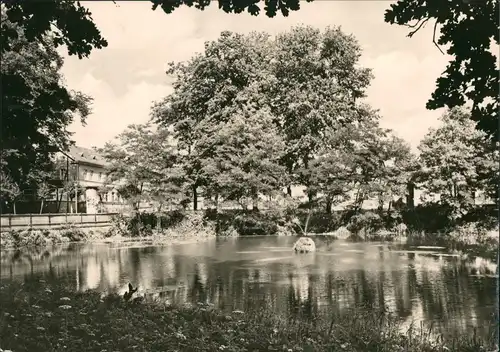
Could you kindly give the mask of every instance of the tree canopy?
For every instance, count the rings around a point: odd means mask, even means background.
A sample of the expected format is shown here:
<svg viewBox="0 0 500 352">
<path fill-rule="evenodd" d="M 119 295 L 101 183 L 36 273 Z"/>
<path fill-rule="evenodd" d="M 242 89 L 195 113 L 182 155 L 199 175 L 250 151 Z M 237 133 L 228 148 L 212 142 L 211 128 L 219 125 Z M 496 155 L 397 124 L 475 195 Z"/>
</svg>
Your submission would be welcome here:
<svg viewBox="0 0 500 352">
<path fill-rule="evenodd" d="M 46 35 L 33 42 L 27 40 L 24 29 L 10 22 L 2 8 L 2 39 L 5 32 L 15 33 L 15 38 L 11 39 L 9 49 L 2 48 L 2 64 L 0 68 L 2 84 L 2 148 L 5 152 L 3 156 L 2 170 L 21 190 L 33 184 L 33 174 L 49 170 L 52 166 L 51 156 L 57 151 L 66 149 L 71 143 L 71 135 L 67 128 L 78 114 L 83 122 L 90 111 L 91 98 L 79 92 L 72 91 L 65 87 L 60 71 L 63 61 L 50 41 L 51 35 Z"/>
<path fill-rule="evenodd" d="M 161 125 L 172 129 L 181 149 L 185 150 L 184 169 L 191 183 L 195 199 L 197 187 L 202 187 L 208 196 L 219 196 L 228 200 L 255 199 L 259 195 L 271 195 L 295 184 L 306 185 L 310 199 L 324 193 L 330 203 L 335 196 L 344 196 L 355 187 L 368 187 L 385 179 L 386 188 L 377 191 L 378 195 L 390 193 L 387 183 L 394 184 L 394 179 L 390 179 L 393 168 L 380 168 L 381 163 L 408 158 L 409 148 L 387 131 L 378 128 L 378 113 L 360 100 L 372 77 L 370 69 L 358 66 L 361 50 L 355 38 L 334 27 L 321 31 L 309 26 L 298 26 L 273 38 L 266 34 L 256 32 L 246 35 L 224 32 L 217 40 L 206 43 L 204 52 L 185 62 L 171 64 L 167 73 L 175 77 L 173 93 L 154 105 L 151 118 Z M 365 163 L 362 181 L 355 183 L 361 163 Z M 339 180 L 338 187 L 330 184 L 332 172 Z M 361 199 L 375 193 L 365 190 Z M 339 165 L 344 165 L 345 170 L 338 170 Z M 324 164 L 329 159 L 330 167 Z"/>
<path fill-rule="evenodd" d="M 477 127 L 495 139 L 498 135 L 498 106 L 497 99 L 499 92 L 498 69 L 495 56 L 492 52 L 491 43 L 499 44 L 499 2 L 495 0 L 476 1 L 472 0 L 453 1 L 403 0 L 391 5 L 385 14 L 385 22 L 407 26 L 412 29 L 408 35 L 410 38 L 430 21 L 434 27 L 433 41 L 437 47 L 448 46 L 446 50 L 453 57 L 443 75 L 437 79 L 437 87 L 427 105 L 428 109 L 462 106 L 468 102 L 472 104 L 471 118 L 478 123 Z M 24 28 L 26 41 L 50 40 L 54 47 L 66 44 L 69 55 L 77 55 L 81 58 L 89 55 L 93 48 L 104 48 L 108 44 L 93 21 L 89 10 L 77 2 L 66 0 L 58 1 L 52 0 L 43 2 L 27 1 L 2 1 L 2 11 L 10 22 Z M 228 13 L 241 13 L 245 11 L 253 15 L 259 15 L 263 11 L 267 17 L 274 17 L 279 12 L 286 17 L 290 12 L 300 10 L 300 0 L 265 0 L 217 0 L 219 9 Z M 151 0 L 153 11 L 159 8 L 168 14 L 183 5 L 203 10 L 212 4 L 212 0 Z M 19 35 L 2 18 L 2 52 L 10 51 Z"/>
<path fill-rule="evenodd" d="M 499 70 L 497 64 L 498 47 L 500 30 L 499 23 L 499 1 L 495 0 L 476 1 L 472 0 L 454 1 L 416 0 L 403 0 L 391 5 L 385 15 L 385 21 L 392 24 L 404 25 L 412 29 L 407 36 L 411 37 L 430 22 L 434 32 L 432 40 L 438 49 L 442 51 L 441 46 L 447 46 L 446 52 L 453 57 L 446 69 L 436 82 L 437 86 L 431 98 L 426 105 L 428 109 L 436 109 L 444 107 L 451 108 L 462 106 L 469 102 L 472 106 L 470 117 L 477 122 L 477 128 L 487 133 L 490 138 L 496 141 L 499 135 L 498 122 Z"/>
<path fill-rule="evenodd" d="M 476 192 L 484 192 L 490 197 L 498 201 L 497 189 L 498 185 L 499 160 L 498 147 L 492 147 L 485 133 L 475 129 L 474 122 L 470 120 L 470 111 L 462 108 L 455 108 L 441 116 L 442 126 L 437 129 L 431 129 L 419 145 L 420 153 L 419 157 L 422 168 L 418 174 L 417 180 L 421 183 L 426 193 L 440 195 L 440 202 L 450 206 L 458 211 L 466 211 L 474 205 L 474 196 Z"/>
<path fill-rule="evenodd" d="M 183 176 L 179 166 L 177 150 L 170 137 L 171 133 L 163 128 L 157 129 L 149 123 L 140 125 L 131 125 L 124 131 L 118 135 L 116 141 L 109 142 L 99 151 L 109 163 L 106 167 L 106 184 L 109 186 L 114 184 L 118 187 L 117 192 L 137 211 L 141 203 L 154 201 L 164 204 L 168 202 L 173 205 L 181 202 L 183 198 Z"/>
</svg>

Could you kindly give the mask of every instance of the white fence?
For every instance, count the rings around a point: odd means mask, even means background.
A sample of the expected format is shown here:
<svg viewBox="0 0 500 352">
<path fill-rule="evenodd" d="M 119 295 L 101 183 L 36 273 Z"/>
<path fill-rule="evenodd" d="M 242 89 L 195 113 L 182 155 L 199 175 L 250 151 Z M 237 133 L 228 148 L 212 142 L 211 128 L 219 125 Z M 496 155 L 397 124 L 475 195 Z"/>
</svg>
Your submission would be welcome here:
<svg viewBox="0 0 500 352">
<path fill-rule="evenodd" d="M 12 229 L 35 228 L 39 229 L 48 228 L 55 228 L 67 226 L 86 227 L 90 228 L 95 227 L 99 227 L 110 226 L 112 218 L 117 213 L 93 214 L 78 213 L 76 214 L 68 214 L 54 213 L 52 214 L 23 214 L 17 215 L 9 214 L 1 215 L 0 229 L 3 231 Z"/>
</svg>

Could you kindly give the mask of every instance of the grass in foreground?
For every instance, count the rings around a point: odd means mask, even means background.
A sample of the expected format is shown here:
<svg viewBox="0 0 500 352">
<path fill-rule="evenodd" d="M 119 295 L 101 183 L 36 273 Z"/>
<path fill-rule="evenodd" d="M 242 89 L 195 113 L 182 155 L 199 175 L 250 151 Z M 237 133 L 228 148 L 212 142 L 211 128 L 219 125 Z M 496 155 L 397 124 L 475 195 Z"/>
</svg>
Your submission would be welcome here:
<svg viewBox="0 0 500 352">
<path fill-rule="evenodd" d="M 400 351 L 492 351 L 483 343 L 469 339 L 455 340 L 448 343 L 433 343 L 424 332 L 409 331 L 405 334 L 400 333 L 394 320 L 383 318 L 379 314 L 355 313 L 336 318 L 333 322 L 307 322 L 290 319 L 281 319 L 265 311 L 248 313 L 236 312 L 228 315 L 204 305 L 196 307 L 174 307 L 149 303 L 125 303 L 123 298 L 113 295 L 102 299 L 98 292 L 75 293 L 65 289 L 62 284 L 50 284 L 34 281 L 23 285 L 15 282 L 2 283 L 0 294 L 0 347 L 5 350 L 20 351 L 223 351 L 383 351 Z"/>
</svg>

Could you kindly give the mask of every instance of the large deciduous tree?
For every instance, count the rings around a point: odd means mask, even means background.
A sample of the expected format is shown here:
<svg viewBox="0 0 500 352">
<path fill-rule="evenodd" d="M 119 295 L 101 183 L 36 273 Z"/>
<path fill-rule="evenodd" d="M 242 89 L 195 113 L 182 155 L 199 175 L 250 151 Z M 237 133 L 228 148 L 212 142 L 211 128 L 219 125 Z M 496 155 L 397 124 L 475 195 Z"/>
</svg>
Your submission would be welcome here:
<svg viewBox="0 0 500 352">
<path fill-rule="evenodd" d="M 214 126 L 215 130 L 208 132 L 200 139 L 196 150 L 201 161 L 201 169 L 206 180 L 204 188 L 208 197 L 218 197 L 222 200 L 236 201 L 245 208 L 251 199 L 256 207 L 259 195 L 272 196 L 286 185 L 286 170 L 278 163 L 284 152 L 284 143 L 272 121 L 272 116 L 264 110 L 256 112 L 242 111 L 220 125 Z"/>
<path fill-rule="evenodd" d="M 27 40 L 25 29 L 9 21 L 2 7 L 2 39 L 5 33 L 15 33 L 10 40 L 8 49 L 2 48 L 2 64 L 0 68 L 2 84 L 2 149 L 14 151 L 5 155 L 3 170 L 21 189 L 37 186 L 30 183 L 30 173 L 42 170 L 49 170 L 53 167 L 51 159 L 55 152 L 66 149 L 70 144 L 70 134 L 67 129 L 78 113 L 83 123 L 90 110 L 91 98 L 81 93 L 68 90 L 62 83 L 63 78 L 60 72 L 63 61 L 56 50 L 49 35 L 41 37 L 36 41 Z"/>
<path fill-rule="evenodd" d="M 498 202 L 498 186 L 499 158 L 498 147 L 492 147 L 485 133 L 475 129 L 474 123 L 470 118 L 470 111 L 462 108 L 455 108 L 441 116 L 442 126 L 436 129 L 432 129 L 424 138 L 419 146 L 422 169 L 419 174 L 419 179 L 426 193 L 440 195 L 440 202 L 451 207 L 456 211 L 456 215 L 460 216 L 469 210 L 474 204 L 474 193 L 479 191 L 484 192 Z"/>
<path fill-rule="evenodd" d="M 427 105 L 427 109 L 435 109 L 443 107 L 451 108 L 471 103 L 472 109 L 470 117 L 477 122 L 477 127 L 486 133 L 492 139 L 496 141 L 498 137 L 498 120 L 499 72 L 495 52 L 498 53 L 499 37 L 499 0 L 459 0 L 455 1 L 427 0 L 403 0 L 391 5 L 384 16 L 387 23 L 409 26 L 411 30 L 407 36 L 411 37 L 427 24 L 433 26 L 434 33 L 432 40 L 437 47 L 448 46 L 446 50 L 453 57 L 442 76 L 437 79 L 437 87 Z"/>
<path fill-rule="evenodd" d="M 283 161 L 290 175 L 294 175 L 300 167 L 308 168 L 308 164 L 316 155 L 324 140 L 324 131 L 329 128 L 336 128 L 375 117 L 372 111 L 357 101 L 363 97 L 372 77 L 371 70 L 360 67 L 358 61 L 361 55 L 361 49 L 354 36 L 345 34 L 339 27 L 327 27 L 324 32 L 309 26 L 297 26 L 286 32 L 279 34 L 274 41 L 274 55 L 271 69 L 274 77 L 273 85 L 269 90 L 272 97 L 270 104 L 286 142 L 287 148 Z"/>
<path fill-rule="evenodd" d="M 262 33 L 253 33 L 246 35 L 223 32 L 218 40 L 206 43 L 204 52 L 183 63 L 172 64 L 167 73 L 175 77 L 174 92 L 153 107 L 152 118 L 163 125 L 172 127 L 181 146 L 189 156 L 186 169 L 193 185 L 194 194 L 198 186 L 207 186 L 207 179 L 203 178 L 201 170 L 207 161 L 199 158 L 202 154 L 198 140 L 221 135 L 219 130 L 232 128 L 236 131 L 239 127 L 230 125 L 239 121 L 235 116 L 257 123 L 253 116 L 261 112 L 265 122 L 274 125 L 277 136 L 286 144 L 279 163 L 288 173 L 288 180 L 292 183 L 298 183 L 296 172 L 301 167 L 307 168 L 309 161 L 313 160 L 324 141 L 324 129 L 352 125 L 361 121 L 369 121 L 375 118 L 374 112 L 357 101 L 364 96 L 364 89 L 368 86 L 371 76 L 370 70 L 358 67 L 360 48 L 353 37 L 345 34 L 338 28 L 329 28 L 323 32 L 307 26 L 299 26 L 274 38 Z"/>
<path fill-rule="evenodd" d="M 326 141 L 319 156 L 312 161 L 308 170 L 302 170 L 302 176 L 310 194 L 316 196 L 316 200 L 326 205 L 326 211 L 330 213 L 332 205 L 351 200 L 354 210 L 359 210 L 365 200 L 374 198 L 379 200 L 379 209 L 383 209 L 384 204 L 391 204 L 395 197 L 403 197 L 411 174 L 415 166 L 414 158 L 410 151 L 410 147 L 401 139 L 393 135 L 391 131 L 380 128 L 377 121 L 368 121 L 357 126 L 327 130 L 325 134 Z"/>
<path fill-rule="evenodd" d="M 198 189 L 208 184 L 202 167 L 206 167 L 206 160 L 201 159 L 204 147 L 200 147 L 198 141 L 209 138 L 238 113 L 245 109 L 254 112 L 265 105 L 261 86 L 267 76 L 271 50 L 267 34 L 253 33 L 246 36 L 229 32 L 222 32 L 218 40 L 206 43 L 204 53 L 195 55 L 190 61 L 179 63 L 171 63 L 167 73 L 175 78 L 173 86 L 174 92 L 153 106 L 152 119 L 165 127 L 173 128 L 179 147 L 186 155 L 183 160 L 184 170 L 189 182 L 195 210 L 197 206 Z"/>
</svg>

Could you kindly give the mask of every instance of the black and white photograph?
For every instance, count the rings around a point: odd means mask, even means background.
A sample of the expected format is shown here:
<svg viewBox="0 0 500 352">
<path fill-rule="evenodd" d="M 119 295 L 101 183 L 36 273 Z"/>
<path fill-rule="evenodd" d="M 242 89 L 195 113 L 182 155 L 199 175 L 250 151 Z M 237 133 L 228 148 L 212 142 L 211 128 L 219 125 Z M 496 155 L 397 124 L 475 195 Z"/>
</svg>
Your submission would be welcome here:
<svg viewBox="0 0 500 352">
<path fill-rule="evenodd" d="M 132 1 L 2 0 L 0 30 L 1 112 L 0 189 L 0 352 L 130 352 L 499 352 L 499 216 L 500 144 L 499 134 L 500 0 L 162 0 Z"/>
</svg>

